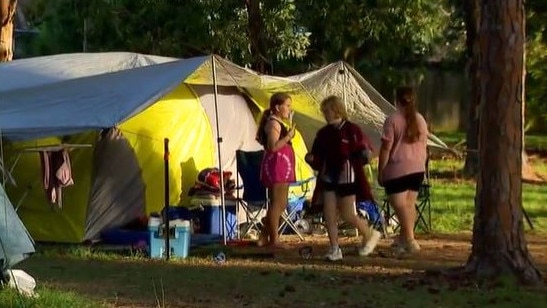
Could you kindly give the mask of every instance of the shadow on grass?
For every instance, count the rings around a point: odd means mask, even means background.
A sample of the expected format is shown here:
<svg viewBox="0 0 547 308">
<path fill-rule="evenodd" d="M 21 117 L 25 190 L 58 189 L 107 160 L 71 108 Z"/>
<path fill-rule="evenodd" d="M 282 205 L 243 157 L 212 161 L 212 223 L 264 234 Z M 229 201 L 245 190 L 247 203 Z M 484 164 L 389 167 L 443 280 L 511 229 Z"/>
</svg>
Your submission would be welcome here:
<svg viewBox="0 0 547 308">
<path fill-rule="evenodd" d="M 42 251 L 23 263 L 21 267 L 36 278 L 39 285 L 60 290 L 69 290 L 100 303 L 125 307 L 305 307 L 326 306 L 347 307 L 436 307 L 441 303 L 445 306 L 486 306 L 501 302 L 513 305 L 520 304 L 530 307 L 545 300 L 545 294 L 510 288 L 502 288 L 494 292 L 479 289 L 469 281 L 443 281 L 439 277 L 424 275 L 424 269 L 443 268 L 460 265 L 467 254 L 463 244 L 456 241 L 443 245 L 435 244 L 440 238 L 423 239 L 423 251 L 416 256 L 400 259 L 389 255 L 387 243 L 383 243 L 374 256 L 364 259 L 357 256 L 352 244 L 346 242 L 343 246 L 345 258 L 342 262 L 332 263 L 323 261 L 321 257 L 326 250 L 325 242 L 313 243 L 312 258 L 304 260 L 298 253 L 298 248 L 277 253 L 275 258 L 258 248 L 240 247 L 210 247 L 192 251 L 192 257 L 186 260 L 158 261 L 115 253 L 85 250 L 61 253 L 58 248 Z M 228 256 L 225 263 L 215 263 L 211 257 L 219 251 L 223 251 Z M 465 235 L 449 237 L 464 241 Z M 542 262 L 544 273 L 547 268 Z"/>
<path fill-rule="evenodd" d="M 533 209 L 525 209 L 528 214 L 530 218 L 547 218 L 547 208 L 543 209 L 535 208 L 531 208 Z"/>
</svg>

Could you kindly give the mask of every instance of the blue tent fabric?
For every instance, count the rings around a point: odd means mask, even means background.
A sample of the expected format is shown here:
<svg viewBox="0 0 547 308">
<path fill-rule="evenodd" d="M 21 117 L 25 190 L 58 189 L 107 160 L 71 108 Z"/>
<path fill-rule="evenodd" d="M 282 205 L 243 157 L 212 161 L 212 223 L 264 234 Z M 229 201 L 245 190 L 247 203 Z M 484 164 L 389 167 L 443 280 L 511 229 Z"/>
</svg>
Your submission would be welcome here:
<svg viewBox="0 0 547 308">
<path fill-rule="evenodd" d="M 168 93 L 183 81 L 208 59 L 208 57 L 196 57 L 126 70 L 48 83 L 28 88 L 13 86 L 12 88 L 0 90 L 0 129 L 3 136 L 13 140 L 26 140 L 57 135 L 67 135 L 97 129 L 112 127 L 128 119 L 142 111 Z M 2 73 L 3 78 L 9 78 Z"/>
</svg>

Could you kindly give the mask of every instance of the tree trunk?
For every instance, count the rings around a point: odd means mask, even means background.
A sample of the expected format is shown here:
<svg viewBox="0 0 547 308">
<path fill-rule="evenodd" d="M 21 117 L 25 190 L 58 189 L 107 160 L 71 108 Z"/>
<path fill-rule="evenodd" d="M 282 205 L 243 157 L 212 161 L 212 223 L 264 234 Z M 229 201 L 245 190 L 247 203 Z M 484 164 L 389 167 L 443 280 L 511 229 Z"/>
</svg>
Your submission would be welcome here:
<svg viewBox="0 0 547 308">
<path fill-rule="evenodd" d="M 470 95 L 468 115 L 468 123 L 466 133 L 466 155 L 464 168 L 463 172 L 465 177 L 475 178 L 478 173 L 479 166 L 478 153 L 478 133 L 479 117 L 480 93 L 479 55 L 479 39 L 478 34 L 480 22 L 480 6 L 478 0 L 465 0 L 463 7 L 464 11 L 466 31 L 466 42 L 468 65 L 468 79 L 471 90 Z"/>
<path fill-rule="evenodd" d="M 265 27 L 261 12 L 259 0 L 245 0 L 246 8 L 248 15 L 248 32 L 250 44 L 251 55 L 254 59 L 252 67 L 255 71 L 266 74 L 271 73 L 271 65 L 268 60 L 267 56 L 268 52 L 268 43 L 265 34 Z"/>
<path fill-rule="evenodd" d="M 16 12 L 17 0 L 0 0 L 0 62 L 4 62 L 11 61 L 13 57 L 13 39 L 14 21 L 14 17 Z"/>
<path fill-rule="evenodd" d="M 524 7 L 523 0 L 507 0 L 503 1 L 481 0 L 480 53 L 481 109 L 479 128 L 479 161 L 481 165 L 478 175 L 472 250 L 466 268 L 481 278 L 491 279 L 501 275 L 511 275 L 518 278 L 521 282 L 536 285 L 543 283 L 541 274 L 535 266 L 529 253 L 524 235 L 522 216 L 522 128 L 523 80 L 522 75 L 524 67 L 523 56 L 525 39 L 524 34 Z"/>
</svg>

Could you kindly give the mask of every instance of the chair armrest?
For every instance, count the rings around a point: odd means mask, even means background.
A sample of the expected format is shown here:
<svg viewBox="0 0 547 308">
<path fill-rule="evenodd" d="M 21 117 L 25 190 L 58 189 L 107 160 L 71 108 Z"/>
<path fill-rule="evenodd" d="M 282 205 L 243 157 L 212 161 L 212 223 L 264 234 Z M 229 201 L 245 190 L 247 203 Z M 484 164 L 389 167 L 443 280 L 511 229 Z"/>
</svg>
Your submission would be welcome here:
<svg viewBox="0 0 547 308">
<path fill-rule="evenodd" d="M 289 187 L 303 186 L 307 184 L 311 181 L 315 179 L 316 177 L 314 176 L 307 179 L 290 183 L 289 182 Z"/>
</svg>

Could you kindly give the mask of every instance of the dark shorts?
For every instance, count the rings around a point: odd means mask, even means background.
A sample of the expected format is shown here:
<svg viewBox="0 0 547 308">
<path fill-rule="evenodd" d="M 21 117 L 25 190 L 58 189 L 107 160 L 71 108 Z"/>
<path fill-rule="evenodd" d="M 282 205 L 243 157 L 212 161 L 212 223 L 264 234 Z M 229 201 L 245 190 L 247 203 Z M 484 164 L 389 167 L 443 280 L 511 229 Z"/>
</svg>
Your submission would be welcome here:
<svg viewBox="0 0 547 308">
<path fill-rule="evenodd" d="M 345 197 L 353 195 L 356 195 L 357 190 L 357 186 L 355 183 L 347 184 L 335 184 L 328 182 L 322 182 L 324 192 L 325 191 L 334 191 L 338 197 Z"/>
<path fill-rule="evenodd" d="M 398 178 L 392 179 L 384 183 L 384 188 L 387 195 L 390 195 L 407 191 L 414 191 L 418 192 L 424 180 L 424 172 L 415 173 L 404 176 Z"/>
</svg>

